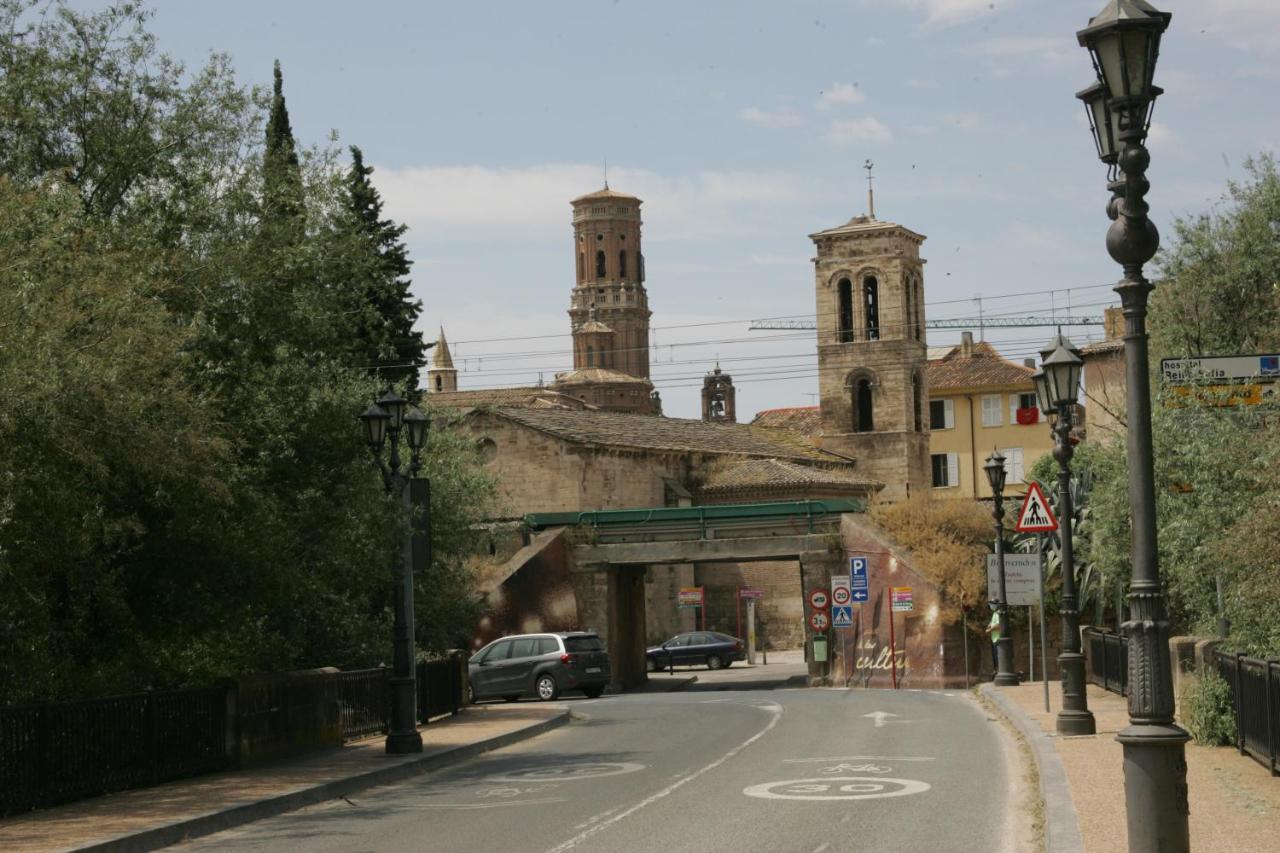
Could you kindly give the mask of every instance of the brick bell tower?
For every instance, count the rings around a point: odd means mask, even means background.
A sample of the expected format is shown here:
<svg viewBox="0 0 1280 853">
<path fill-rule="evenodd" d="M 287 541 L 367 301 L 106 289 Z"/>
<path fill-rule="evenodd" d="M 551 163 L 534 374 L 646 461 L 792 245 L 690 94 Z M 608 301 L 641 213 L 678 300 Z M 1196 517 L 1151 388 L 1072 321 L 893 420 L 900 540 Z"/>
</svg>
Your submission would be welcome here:
<svg viewBox="0 0 1280 853">
<path fill-rule="evenodd" d="M 843 225 L 809 235 L 816 245 L 815 272 L 821 429 L 821 447 L 854 458 L 857 472 L 885 484 L 881 496 L 894 501 L 930 487 L 928 415 L 926 376 L 927 355 L 924 332 L 923 265 L 918 249 L 926 237 L 895 223 L 880 221 L 872 215 L 855 217 Z"/>
<path fill-rule="evenodd" d="M 592 367 L 609 369 L 643 380 L 649 380 L 649 321 L 651 314 L 644 285 L 644 260 L 641 244 L 641 199 L 611 190 L 606 184 L 604 189 L 580 197 L 571 201 L 576 259 L 576 283 L 571 296 L 570 315 L 574 339 L 574 370 Z"/>
</svg>

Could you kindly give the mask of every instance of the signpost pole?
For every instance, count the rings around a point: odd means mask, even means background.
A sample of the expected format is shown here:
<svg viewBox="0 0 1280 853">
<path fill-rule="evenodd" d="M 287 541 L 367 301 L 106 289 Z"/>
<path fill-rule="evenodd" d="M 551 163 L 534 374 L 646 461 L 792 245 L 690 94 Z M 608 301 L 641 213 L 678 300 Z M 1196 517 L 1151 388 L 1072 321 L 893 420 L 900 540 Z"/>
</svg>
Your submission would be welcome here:
<svg viewBox="0 0 1280 853">
<path fill-rule="evenodd" d="M 735 608 L 736 612 L 736 631 L 735 636 L 742 637 L 742 619 L 741 606 L 742 598 L 741 594 L 742 588 L 738 587 L 736 594 Z"/>
<path fill-rule="evenodd" d="M 1028 617 L 1029 659 L 1029 681 L 1034 682 L 1035 678 L 1034 662 L 1035 660 L 1035 633 L 1034 607 L 1028 604 Z"/>
<path fill-rule="evenodd" d="M 752 598 L 747 601 L 747 663 L 751 665 L 755 665 L 756 649 L 755 608 L 756 599 Z"/>
<path fill-rule="evenodd" d="M 965 677 L 965 687 L 967 691 L 970 687 L 969 637 L 968 634 L 968 611 L 966 605 L 962 612 L 962 622 L 961 626 L 964 655 Z"/>
<path fill-rule="evenodd" d="M 892 685 L 894 689 L 898 689 L 898 682 L 896 662 L 896 642 L 894 630 L 894 613 L 892 599 L 889 604 L 890 649 L 891 653 Z"/>
<path fill-rule="evenodd" d="M 1042 671 L 1044 675 L 1043 694 L 1045 712 L 1049 713 L 1050 709 L 1049 698 L 1049 686 L 1047 670 L 1047 645 L 1045 629 L 1044 592 L 1044 560 L 1043 556 L 1044 542 L 1044 534 L 1037 534 L 1039 553 L 1039 596 L 1041 647 Z"/>
</svg>

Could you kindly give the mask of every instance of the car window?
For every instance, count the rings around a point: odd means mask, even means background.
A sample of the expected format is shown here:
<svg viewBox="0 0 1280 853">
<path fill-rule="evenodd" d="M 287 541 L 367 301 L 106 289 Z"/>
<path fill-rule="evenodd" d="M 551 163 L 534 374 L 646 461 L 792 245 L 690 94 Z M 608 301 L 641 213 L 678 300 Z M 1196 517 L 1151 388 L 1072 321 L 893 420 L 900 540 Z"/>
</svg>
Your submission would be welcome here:
<svg viewBox="0 0 1280 853">
<path fill-rule="evenodd" d="M 538 638 L 523 638 L 512 641 L 512 645 L 511 658 L 522 658 L 534 656 L 537 652 L 538 642 Z"/>
<path fill-rule="evenodd" d="M 590 635 L 586 636 L 575 636 L 564 638 L 565 645 L 568 652 L 597 652 L 605 650 L 605 647 L 599 636 Z"/>
<path fill-rule="evenodd" d="M 715 635 L 708 633 L 700 633 L 696 635 L 695 645 L 703 645 L 715 643 L 716 641 Z"/>
<path fill-rule="evenodd" d="M 509 657 L 512 643 L 511 641 L 501 641 L 491 646 L 487 655 L 483 658 L 483 662 L 490 663 L 507 659 Z"/>
<path fill-rule="evenodd" d="M 559 651 L 559 647 L 557 641 L 551 637 L 543 637 L 537 639 L 537 654 L 542 655 L 555 653 Z"/>
<path fill-rule="evenodd" d="M 673 641 L 672 645 L 681 647 L 693 645 L 694 643 L 694 634 L 683 634 L 677 636 Z"/>
</svg>

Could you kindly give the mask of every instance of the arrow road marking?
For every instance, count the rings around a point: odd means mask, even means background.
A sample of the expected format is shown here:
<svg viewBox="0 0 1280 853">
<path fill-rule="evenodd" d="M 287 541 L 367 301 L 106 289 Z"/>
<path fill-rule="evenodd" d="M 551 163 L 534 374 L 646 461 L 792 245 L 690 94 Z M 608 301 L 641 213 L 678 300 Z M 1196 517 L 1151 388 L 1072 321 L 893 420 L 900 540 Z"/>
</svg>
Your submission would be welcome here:
<svg viewBox="0 0 1280 853">
<path fill-rule="evenodd" d="M 877 728 L 885 726 L 890 721 L 903 723 L 912 721 L 906 720 L 890 720 L 890 718 L 895 718 L 900 715 L 881 711 L 876 711 L 862 715 L 865 718 L 870 718 L 874 720 Z"/>
</svg>

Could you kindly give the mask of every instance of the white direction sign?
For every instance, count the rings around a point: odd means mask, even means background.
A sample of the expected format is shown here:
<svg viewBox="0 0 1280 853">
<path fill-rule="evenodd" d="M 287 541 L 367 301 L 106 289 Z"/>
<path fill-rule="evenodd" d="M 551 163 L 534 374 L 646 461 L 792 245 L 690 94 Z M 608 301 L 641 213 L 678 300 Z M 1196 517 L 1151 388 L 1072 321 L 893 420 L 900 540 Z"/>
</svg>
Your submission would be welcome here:
<svg viewBox="0 0 1280 853">
<path fill-rule="evenodd" d="M 833 605 L 840 606 L 848 605 L 852 599 L 850 583 L 850 579 L 841 575 L 831 577 L 831 600 Z"/>
<path fill-rule="evenodd" d="M 1005 554 L 1005 575 L 1008 598 L 1007 604 L 1011 606 L 1031 606 L 1039 603 L 1041 590 L 1040 554 Z M 989 601 L 999 601 L 999 592 L 998 562 L 995 555 L 990 553 L 987 557 L 987 592 Z"/>
<path fill-rule="evenodd" d="M 1183 384 L 1203 382 L 1231 382 L 1251 380 L 1274 380 L 1280 378 L 1280 354 L 1260 354 L 1244 356 L 1201 357 L 1170 359 L 1162 359 L 1161 364 L 1162 377 L 1168 384 Z"/>
<path fill-rule="evenodd" d="M 852 627 L 852 606 L 846 605 L 837 605 L 832 610 L 832 626 L 835 628 L 847 628 Z"/>
</svg>

